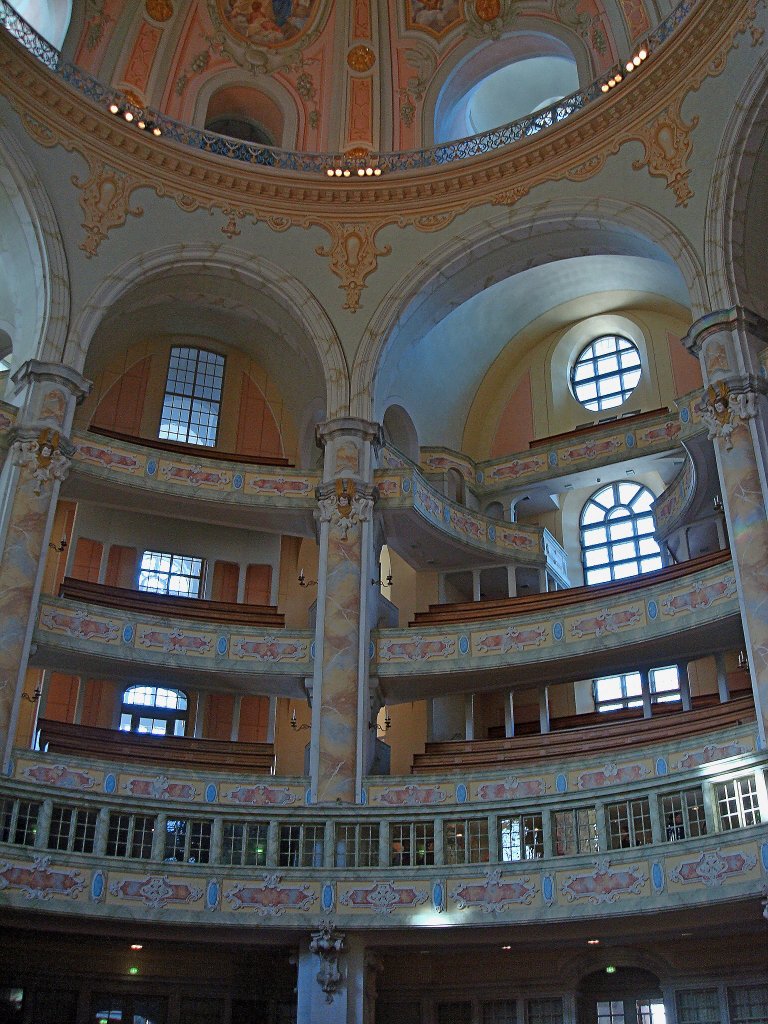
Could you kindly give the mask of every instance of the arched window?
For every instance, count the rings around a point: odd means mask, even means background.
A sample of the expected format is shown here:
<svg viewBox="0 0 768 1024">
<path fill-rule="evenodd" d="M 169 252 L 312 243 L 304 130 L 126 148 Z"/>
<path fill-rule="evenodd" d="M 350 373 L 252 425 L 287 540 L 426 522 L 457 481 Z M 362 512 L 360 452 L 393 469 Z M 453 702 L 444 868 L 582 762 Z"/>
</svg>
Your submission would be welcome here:
<svg viewBox="0 0 768 1024">
<path fill-rule="evenodd" d="M 627 578 L 662 568 L 660 549 L 654 538 L 655 522 L 651 507 L 655 497 L 649 489 L 639 484 L 630 482 L 616 482 L 602 488 L 591 496 L 583 508 L 580 521 L 580 534 L 585 583 L 589 585 Z"/>
<path fill-rule="evenodd" d="M 158 735 L 181 736 L 185 734 L 188 701 L 186 694 L 179 690 L 147 685 L 133 685 L 123 692 L 119 731 Z"/>
<path fill-rule="evenodd" d="M 571 373 L 571 385 L 575 398 L 589 410 L 600 411 L 622 405 L 638 384 L 641 376 L 641 364 L 640 353 L 632 341 L 622 336 L 606 335 L 595 339 L 582 350 L 576 360 Z"/>
<path fill-rule="evenodd" d="M 206 123 L 206 130 L 233 138 L 266 146 L 274 146 L 274 141 L 269 133 L 259 124 L 245 117 L 236 115 L 230 116 L 223 115 L 212 119 Z"/>
<path fill-rule="evenodd" d="M 171 348 L 169 367 L 158 435 L 160 439 L 214 447 L 216 442 L 224 369 L 224 357 L 213 352 L 201 349 L 184 347 Z"/>
</svg>

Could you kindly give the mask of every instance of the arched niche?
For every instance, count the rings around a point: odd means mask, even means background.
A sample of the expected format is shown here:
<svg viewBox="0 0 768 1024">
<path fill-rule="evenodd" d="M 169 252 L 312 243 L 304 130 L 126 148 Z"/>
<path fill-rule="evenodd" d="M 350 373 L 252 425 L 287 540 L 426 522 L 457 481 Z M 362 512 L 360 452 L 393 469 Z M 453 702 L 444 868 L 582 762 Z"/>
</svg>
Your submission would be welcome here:
<svg viewBox="0 0 768 1024">
<path fill-rule="evenodd" d="M 194 109 L 191 113 L 192 123 L 225 134 L 232 134 L 216 127 L 216 122 L 230 121 L 233 126 L 238 122 L 264 135 L 266 142 L 256 138 L 249 140 L 286 149 L 294 148 L 297 143 L 299 128 L 299 110 L 295 100 L 281 84 L 263 75 L 257 87 L 251 81 L 243 80 L 241 71 L 230 70 L 222 73 L 217 73 L 203 80 L 194 102 Z M 243 138 L 242 133 L 233 137 Z"/>
<path fill-rule="evenodd" d="M 415 426 L 410 416 L 401 405 L 390 405 L 384 414 L 383 423 L 386 439 L 402 454 L 413 462 L 418 464 L 420 451 L 418 436 Z"/>
</svg>

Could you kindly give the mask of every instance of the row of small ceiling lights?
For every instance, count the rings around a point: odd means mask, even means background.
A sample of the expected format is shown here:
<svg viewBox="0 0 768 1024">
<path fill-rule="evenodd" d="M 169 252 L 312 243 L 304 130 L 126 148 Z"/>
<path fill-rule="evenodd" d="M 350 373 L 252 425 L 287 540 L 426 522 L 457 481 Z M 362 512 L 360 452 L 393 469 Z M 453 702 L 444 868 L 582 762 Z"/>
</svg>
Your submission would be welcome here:
<svg viewBox="0 0 768 1024">
<path fill-rule="evenodd" d="M 113 102 L 108 107 L 110 113 L 118 116 L 122 116 L 126 122 L 131 123 L 135 121 L 137 127 L 142 130 L 151 131 L 153 135 L 160 136 L 162 132 L 159 126 L 147 120 L 141 116 L 137 118 L 131 110 L 126 108 L 121 108 L 117 103 Z"/>
<path fill-rule="evenodd" d="M 349 166 L 327 167 L 326 173 L 328 177 L 350 177 L 353 173 L 353 168 Z M 368 176 L 379 176 L 383 173 L 381 167 L 367 166 L 358 166 L 356 169 L 356 174 L 361 177 Z"/>
<path fill-rule="evenodd" d="M 648 55 L 648 49 L 644 46 L 630 59 L 627 62 L 625 66 L 627 73 L 631 72 L 645 61 Z M 601 92 L 606 93 L 620 83 L 623 79 L 622 73 L 618 72 L 601 85 Z"/>
</svg>

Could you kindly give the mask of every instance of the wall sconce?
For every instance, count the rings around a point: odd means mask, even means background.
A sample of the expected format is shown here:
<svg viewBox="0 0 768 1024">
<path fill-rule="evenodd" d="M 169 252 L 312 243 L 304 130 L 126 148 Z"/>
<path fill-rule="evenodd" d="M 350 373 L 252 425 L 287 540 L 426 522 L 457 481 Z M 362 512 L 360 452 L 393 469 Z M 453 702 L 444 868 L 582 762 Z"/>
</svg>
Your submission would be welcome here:
<svg viewBox="0 0 768 1024">
<path fill-rule="evenodd" d="M 376 719 L 370 723 L 370 728 L 376 728 L 379 735 L 385 735 L 390 730 L 392 723 L 390 714 L 388 708 L 384 708 L 385 713 L 382 727 L 381 725 L 380 727 Z"/>
<path fill-rule="evenodd" d="M 381 574 L 381 570 L 379 567 L 379 574 L 378 579 L 371 578 L 371 585 L 376 585 L 380 588 L 385 587 L 391 588 L 393 584 L 393 577 L 391 573 L 387 575 L 385 583 L 382 580 Z"/>
<path fill-rule="evenodd" d="M 311 729 L 311 725 L 305 723 L 300 725 L 297 722 L 297 717 L 295 708 L 292 708 L 291 713 L 290 719 L 290 723 L 291 729 L 295 731 L 299 731 Z"/>
<path fill-rule="evenodd" d="M 298 581 L 299 585 L 303 588 L 309 587 L 317 585 L 318 580 L 306 580 L 303 567 L 301 568 L 298 577 Z"/>
<path fill-rule="evenodd" d="M 38 702 L 42 695 L 42 689 L 37 685 L 31 696 L 28 693 L 24 692 L 21 693 L 22 698 L 34 704 Z"/>
<path fill-rule="evenodd" d="M 713 499 L 713 505 L 715 513 L 723 513 L 723 505 L 722 500 L 720 495 L 715 495 Z"/>
<path fill-rule="evenodd" d="M 53 542 L 49 542 L 49 548 L 61 554 L 67 547 L 67 540 L 65 536 L 62 536 L 60 543 L 58 545 Z"/>
<path fill-rule="evenodd" d="M 737 664 L 740 669 L 749 672 L 749 664 L 748 659 L 744 650 L 740 650 L 738 654 L 737 660 Z"/>
</svg>

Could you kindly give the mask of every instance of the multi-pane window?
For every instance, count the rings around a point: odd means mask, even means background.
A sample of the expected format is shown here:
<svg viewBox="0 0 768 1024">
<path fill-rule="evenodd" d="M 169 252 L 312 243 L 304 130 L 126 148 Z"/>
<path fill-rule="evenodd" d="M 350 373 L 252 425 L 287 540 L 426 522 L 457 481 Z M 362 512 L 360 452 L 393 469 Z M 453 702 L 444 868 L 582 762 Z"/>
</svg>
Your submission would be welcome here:
<svg viewBox="0 0 768 1024">
<path fill-rule="evenodd" d="M 426 866 L 434 864 L 434 823 L 430 821 L 419 821 L 417 822 L 394 822 L 390 828 L 390 839 L 391 851 L 390 862 L 392 866 Z"/>
<path fill-rule="evenodd" d="M 173 819 L 169 817 L 165 823 L 164 846 L 163 860 L 192 863 L 208 863 L 210 858 L 210 849 L 212 825 L 211 821 L 206 820 Z"/>
<path fill-rule="evenodd" d="M 138 589 L 142 591 L 180 597 L 197 598 L 200 593 L 203 575 L 203 562 L 201 558 L 166 552 L 148 550 L 143 552 L 138 579 Z"/>
<path fill-rule="evenodd" d="M 642 707 L 642 693 L 641 676 L 639 672 L 630 672 L 595 678 L 593 682 L 593 696 L 596 710 L 602 712 L 638 707 Z M 681 698 L 678 669 L 675 665 L 651 669 L 648 674 L 651 704 L 679 702 Z"/>
<path fill-rule="evenodd" d="M 768 985 L 761 984 L 728 988 L 728 1000 L 730 1024 L 764 1024 L 768 1019 Z"/>
<path fill-rule="evenodd" d="M 219 416 L 224 368 L 224 357 L 213 352 L 200 349 L 179 347 L 171 350 L 168 374 L 158 436 L 161 439 L 211 447 L 215 446 Z"/>
<path fill-rule="evenodd" d="M 54 805 L 52 813 L 48 836 L 48 849 L 55 850 L 64 850 L 82 853 L 94 853 L 97 818 L 97 811 Z"/>
<path fill-rule="evenodd" d="M 23 800 L 14 801 L 6 798 L 0 804 L 0 841 L 19 845 L 34 846 L 37 834 L 37 825 L 41 807 L 40 803 Z"/>
<path fill-rule="evenodd" d="M 662 568 L 660 549 L 654 538 L 655 522 L 651 507 L 655 499 L 652 492 L 640 484 L 624 481 L 609 484 L 593 494 L 582 510 L 580 522 L 580 534 L 585 584 L 589 585 L 628 578 Z"/>
<path fill-rule="evenodd" d="M 489 861 L 489 847 L 488 824 L 487 818 L 472 818 L 470 819 L 445 821 L 443 828 L 443 842 L 444 864 L 485 863 Z"/>
<path fill-rule="evenodd" d="M 591 411 L 602 411 L 623 404 L 638 384 L 641 376 L 641 360 L 639 352 L 634 343 L 625 337 L 609 335 L 597 338 L 582 350 L 576 360 L 571 373 L 571 383 L 574 395 L 581 404 Z"/>
<path fill-rule="evenodd" d="M 596 1006 L 597 1024 L 624 1024 L 625 1019 L 624 1002 L 621 1000 L 598 1000 Z"/>
<path fill-rule="evenodd" d="M 374 867 L 379 865 L 379 823 L 337 823 L 335 833 L 335 866 L 340 867 Z"/>
<path fill-rule="evenodd" d="M 703 793 L 701 787 L 696 787 L 676 793 L 666 795 L 661 798 L 661 811 L 663 834 L 667 841 L 673 841 L 705 835 L 707 830 L 704 809 Z"/>
<path fill-rule="evenodd" d="M 541 812 L 507 817 L 499 819 L 499 837 L 500 857 L 501 861 L 510 861 L 540 858 L 544 857 L 543 840 L 543 826 Z"/>
<path fill-rule="evenodd" d="M 281 824 L 279 836 L 279 865 L 285 867 L 322 867 L 324 860 L 324 825 L 320 823 L 303 823 L 301 824 Z"/>
<path fill-rule="evenodd" d="M 152 846 L 155 824 L 155 816 L 129 814 L 114 812 L 110 814 L 105 854 L 109 856 L 128 857 L 139 859 L 149 859 L 152 855 Z"/>
<path fill-rule="evenodd" d="M 716 787 L 716 798 L 718 807 L 721 829 L 727 830 L 759 824 L 761 820 L 756 782 L 755 777 L 750 775 L 720 783 Z"/>
<path fill-rule="evenodd" d="M 558 811 L 553 813 L 553 839 L 555 856 L 565 856 L 599 852 L 599 845 L 596 812 L 594 807 L 584 807 Z"/>
<path fill-rule="evenodd" d="M 147 685 L 134 685 L 125 690 L 123 694 L 120 723 L 119 727 L 121 731 L 162 735 L 184 736 L 185 731 L 188 699 L 182 691 Z"/>
<path fill-rule="evenodd" d="M 248 824 L 233 822 L 225 822 L 223 827 L 222 844 L 222 863 L 232 865 L 267 865 L 267 848 L 268 826 L 267 822 L 252 824 Z"/>
<path fill-rule="evenodd" d="M 561 998 L 538 998 L 526 1000 L 525 1014 L 526 1024 L 563 1024 L 563 1003 Z"/>
<path fill-rule="evenodd" d="M 678 1024 L 720 1024 L 720 1003 L 717 989 L 699 989 L 695 990 L 683 990 L 676 993 L 677 1016 Z"/>
<path fill-rule="evenodd" d="M 517 1005 L 515 1000 L 494 1000 L 482 1003 L 482 1024 L 517 1024 Z"/>
<path fill-rule="evenodd" d="M 636 847 L 652 843 L 652 833 L 649 802 L 648 798 L 644 797 L 609 805 L 606 809 L 608 829 L 608 843 L 610 849 L 618 849 Z"/>
</svg>

